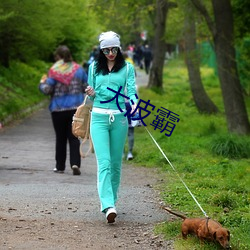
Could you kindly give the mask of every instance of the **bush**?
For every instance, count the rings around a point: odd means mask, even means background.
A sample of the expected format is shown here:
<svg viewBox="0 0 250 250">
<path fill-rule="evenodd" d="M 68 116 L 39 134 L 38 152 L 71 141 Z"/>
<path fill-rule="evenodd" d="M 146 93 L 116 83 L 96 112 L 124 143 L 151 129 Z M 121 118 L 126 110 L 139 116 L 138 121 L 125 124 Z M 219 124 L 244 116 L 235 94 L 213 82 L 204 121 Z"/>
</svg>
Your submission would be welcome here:
<svg viewBox="0 0 250 250">
<path fill-rule="evenodd" d="M 223 209 L 226 208 L 232 209 L 236 207 L 237 205 L 232 193 L 224 192 L 220 192 L 222 193 L 216 194 L 211 198 L 211 199 L 210 203 L 215 206 L 223 208 Z"/>
<path fill-rule="evenodd" d="M 229 158 L 236 159 L 245 158 L 249 158 L 250 154 L 250 148 L 249 143 L 246 138 L 242 138 L 238 136 L 230 135 L 223 135 L 213 139 L 211 143 L 211 150 L 213 154 Z"/>
<path fill-rule="evenodd" d="M 12 61 L 9 68 L 0 67 L 0 119 L 1 123 L 5 123 L 5 122 L 10 115 L 14 117 L 19 117 L 22 112 L 27 109 L 34 106 L 39 103 L 46 98 L 38 89 L 38 85 L 42 74 L 46 73 L 48 68 L 48 64 L 38 61 L 33 62 L 31 66 L 17 61 Z"/>
</svg>

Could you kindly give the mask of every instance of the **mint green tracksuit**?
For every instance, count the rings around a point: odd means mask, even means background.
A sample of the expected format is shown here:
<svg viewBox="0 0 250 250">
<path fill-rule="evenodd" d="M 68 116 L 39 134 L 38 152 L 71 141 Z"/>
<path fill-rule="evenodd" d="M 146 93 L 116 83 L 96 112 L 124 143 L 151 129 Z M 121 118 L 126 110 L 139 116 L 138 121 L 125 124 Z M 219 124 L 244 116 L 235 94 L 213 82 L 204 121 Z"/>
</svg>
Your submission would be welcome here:
<svg viewBox="0 0 250 250">
<path fill-rule="evenodd" d="M 90 131 L 97 161 L 97 187 L 101 205 L 101 211 L 105 211 L 106 208 L 115 207 L 118 196 L 118 191 L 120 184 L 122 159 L 123 151 L 127 135 L 128 127 L 127 117 L 124 116 L 124 113 L 119 112 L 112 115 L 108 114 L 98 113 L 93 111 L 91 115 L 91 120 Z M 93 107 L 104 109 L 109 112 L 109 110 L 114 111 L 119 111 L 117 104 L 115 99 L 110 102 L 104 103 L 100 103 L 100 101 L 108 101 L 114 97 L 115 93 L 107 89 L 108 88 L 117 91 L 121 85 L 122 89 L 121 93 L 124 94 L 124 88 L 127 88 L 126 96 L 133 100 L 137 104 L 135 82 L 135 72 L 132 64 L 129 63 L 117 72 L 111 72 L 107 75 L 95 74 L 95 70 L 93 70 L 94 64 L 90 65 L 88 77 L 88 84 L 95 89 L 96 96 L 93 98 Z M 119 96 L 118 102 L 121 109 L 125 110 L 125 101 L 123 97 Z"/>
</svg>

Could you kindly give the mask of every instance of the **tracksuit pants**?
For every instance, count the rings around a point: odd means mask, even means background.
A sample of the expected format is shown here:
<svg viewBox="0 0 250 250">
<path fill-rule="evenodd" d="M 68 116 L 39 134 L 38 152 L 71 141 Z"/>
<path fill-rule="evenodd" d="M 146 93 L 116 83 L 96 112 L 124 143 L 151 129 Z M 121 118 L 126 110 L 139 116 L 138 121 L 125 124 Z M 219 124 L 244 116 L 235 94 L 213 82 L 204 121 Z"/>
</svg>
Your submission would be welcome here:
<svg viewBox="0 0 250 250">
<path fill-rule="evenodd" d="M 111 207 L 115 207 L 117 201 L 118 195 L 118 191 L 120 184 L 121 175 L 122 159 L 123 151 L 128 131 L 128 124 L 127 117 L 124 116 L 124 113 L 119 113 L 111 115 L 107 114 L 96 113 L 92 111 L 91 116 L 91 121 L 90 132 L 94 147 L 97 163 L 97 187 L 101 205 L 101 211 L 104 212 L 107 208 Z"/>
</svg>

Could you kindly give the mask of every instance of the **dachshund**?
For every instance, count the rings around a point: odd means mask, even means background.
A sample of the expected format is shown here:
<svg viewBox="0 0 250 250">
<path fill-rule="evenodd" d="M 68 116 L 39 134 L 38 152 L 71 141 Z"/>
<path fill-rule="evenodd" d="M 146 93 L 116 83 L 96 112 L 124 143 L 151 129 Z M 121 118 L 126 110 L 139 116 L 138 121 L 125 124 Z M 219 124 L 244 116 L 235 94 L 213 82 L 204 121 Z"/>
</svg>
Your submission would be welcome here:
<svg viewBox="0 0 250 250">
<path fill-rule="evenodd" d="M 173 211 L 165 207 L 163 207 L 163 209 L 174 215 L 183 219 L 183 222 L 181 228 L 182 235 L 183 239 L 187 239 L 187 235 L 190 234 L 196 235 L 200 240 L 200 241 L 204 241 L 205 240 L 218 242 L 223 248 L 224 249 L 231 249 L 229 242 L 230 240 L 230 233 L 228 229 L 222 227 L 220 223 L 209 218 L 187 218 L 186 216 Z"/>
</svg>

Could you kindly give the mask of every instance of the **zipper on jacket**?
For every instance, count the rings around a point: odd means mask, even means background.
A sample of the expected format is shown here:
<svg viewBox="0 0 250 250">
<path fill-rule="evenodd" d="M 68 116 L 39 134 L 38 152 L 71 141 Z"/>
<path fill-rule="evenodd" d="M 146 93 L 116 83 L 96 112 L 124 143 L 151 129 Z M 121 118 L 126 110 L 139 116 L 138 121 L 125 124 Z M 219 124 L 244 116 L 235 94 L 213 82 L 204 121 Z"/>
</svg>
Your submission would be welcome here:
<svg viewBox="0 0 250 250">
<path fill-rule="evenodd" d="M 110 80 L 111 72 L 109 72 L 108 85 L 109 88 L 111 88 L 110 84 Z M 108 108 L 110 108 L 110 102 L 108 102 Z M 113 97 L 109 96 L 111 100 L 111 98 Z"/>
</svg>

